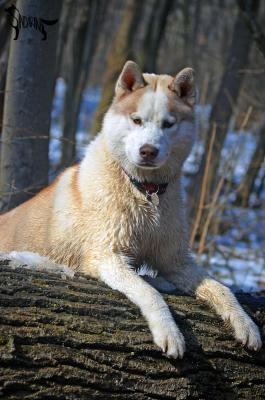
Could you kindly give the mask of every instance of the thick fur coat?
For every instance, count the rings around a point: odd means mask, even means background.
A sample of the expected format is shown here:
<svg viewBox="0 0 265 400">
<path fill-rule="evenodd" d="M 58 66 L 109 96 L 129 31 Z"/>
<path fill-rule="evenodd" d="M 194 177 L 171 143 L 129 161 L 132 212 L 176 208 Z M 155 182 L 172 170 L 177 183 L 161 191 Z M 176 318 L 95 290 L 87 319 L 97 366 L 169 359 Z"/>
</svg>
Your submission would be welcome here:
<svg viewBox="0 0 265 400">
<path fill-rule="evenodd" d="M 125 65 L 117 83 L 115 97 L 105 117 L 101 133 L 88 147 L 86 155 L 81 164 L 67 169 L 47 188 L 30 200 L 0 217 L 0 250 L 5 252 L 16 251 L 21 252 L 30 251 L 49 258 L 57 263 L 66 265 L 102 280 L 111 287 L 123 293 L 140 308 L 148 323 L 155 342 L 167 355 L 175 358 L 184 356 L 185 341 L 170 313 L 169 309 L 159 292 L 138 276 L 137 271 L 143 264 L 150 266 L 176 286 L 208 302 L 223 319 L 231 323 L 236 339 L 256 351 L 262 346 L 258 328 L 243 310 L 229 289 L 211 278 L 195 264 L 188 245 L 188 233 L 180 179 L 182 166 L 190 151 L 194 141 L 194 116 L 193 111 L 196 95 L 193 70 L 187 67 L 174 77 L 166 75 L 142 74 L 137 64 L 129 61 Z M 140 182 L 151 182 L 158 185 L 168 183 L 167 191 L 159 196 L 159 204 L 152 202 L 149 196 L 134 185 L 131 178 Z"/>
</svg>

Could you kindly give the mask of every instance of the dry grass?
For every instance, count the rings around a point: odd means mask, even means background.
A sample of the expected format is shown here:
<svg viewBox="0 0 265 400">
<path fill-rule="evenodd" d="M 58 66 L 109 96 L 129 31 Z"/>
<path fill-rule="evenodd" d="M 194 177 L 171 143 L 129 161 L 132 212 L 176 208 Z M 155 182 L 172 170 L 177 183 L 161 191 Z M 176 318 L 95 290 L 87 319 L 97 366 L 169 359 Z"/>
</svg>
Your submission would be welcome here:
<svg viewBox="0 0 265 400">
<path fill-rule="evenodd" d="M 210 142 L 208 154 L 207 153 L 206 165 L 203 177 L 202 184 L 202 188 L 200 194 L 199 204 L 197 212 L 195 218 L 193 226 L 190 241 L 191 248 L 193 246 L 195 239 L 197 233 L 199 228 L 203 212 L 205 201 L 205 200 L 207 193 L 208 182 L 209 170 L 212 154 L 213 146 L 215 140 L 216 134 L 216 124 L 214 124 Z"/>
</svg>

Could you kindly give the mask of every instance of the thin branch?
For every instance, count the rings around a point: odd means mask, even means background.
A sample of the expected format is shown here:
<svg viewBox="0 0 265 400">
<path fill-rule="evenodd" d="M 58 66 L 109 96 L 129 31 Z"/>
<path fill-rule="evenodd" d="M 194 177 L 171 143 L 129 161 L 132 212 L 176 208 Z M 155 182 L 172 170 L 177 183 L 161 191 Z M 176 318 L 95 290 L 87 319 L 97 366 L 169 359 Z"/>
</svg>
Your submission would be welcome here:
<svg viewBox="0 0 265 400">
<path fill-rule="evenodd" d="M 193 245 L 199 225 L 201 220 L 202 214 L 204 207 L 205 198 L 207 193 L 207 183 L 209 174 L 209 170 L 212 153 L 214 141 L 215 141 L 216 131 L 216 124 L 214 124 L 208 152 L 207 156 L 205 169 L 203 177 L 202 186 L 199 203 L 198 209 L 192 231 L 190 242 L 191 247 Z"/>
</svg>

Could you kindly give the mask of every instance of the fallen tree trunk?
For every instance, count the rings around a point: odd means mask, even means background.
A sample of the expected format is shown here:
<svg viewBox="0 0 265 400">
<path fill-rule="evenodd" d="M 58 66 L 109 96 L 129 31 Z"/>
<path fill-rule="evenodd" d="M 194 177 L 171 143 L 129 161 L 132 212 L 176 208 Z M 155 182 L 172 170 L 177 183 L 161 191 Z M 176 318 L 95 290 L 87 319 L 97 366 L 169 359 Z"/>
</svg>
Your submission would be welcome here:
<svg viewBox="0 0 265 400">
<path fill-rule="evenodd" d="M 183 360 L 166 359 L 154 345 L 146 323 L 135 306 L 122 295 L 111 290 L 98 281 L 78 275 L 72 279 L 51 273 L 28 270 L 24 268 L 11 268 L 6 261 L 1 261 L 0 298 L 0 397 L 6 399 L 161 399 L 209 399 L 213 400 L 228 399 L 265 399 L 265 353 L 264 348 L 257 354 L 250 353 L 235 342 L 230 331 L 207 306 L 188 296 L 165 295 L 166 299 L 171 308 L 177 322 L 186 339 L 187 351 Z M 240 294 L 238 298 L 260 327 L 264 329 L 265 315 L 265 297 Z"/>
</svg>

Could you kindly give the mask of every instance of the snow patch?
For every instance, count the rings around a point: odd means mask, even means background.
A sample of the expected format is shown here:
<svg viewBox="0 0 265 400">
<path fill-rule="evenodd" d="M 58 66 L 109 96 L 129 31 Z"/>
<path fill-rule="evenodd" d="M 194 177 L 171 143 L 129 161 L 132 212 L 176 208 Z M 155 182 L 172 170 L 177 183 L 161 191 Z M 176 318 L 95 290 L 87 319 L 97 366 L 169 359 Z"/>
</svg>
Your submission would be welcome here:
<svg viewBox="0 0 265 400">
<path fill-rule="evenodd" d="M 75 273 L 72 269 L 67 266 L 63 265 L 57 264 L 45 257 L 33 252 L 24 251 L 22 252 L 13 251 L 9 253 L 0 253 L 0 260 L 6 260 L 10 261 L 9 266 L 14 269 L 15 268 L 23 267 L 23 268 L 31 270 L 39 271 L 56 273 L 61 275 L 61 277 L 65 279 L 66 277 L 73 278 Z"/>
</svg>

